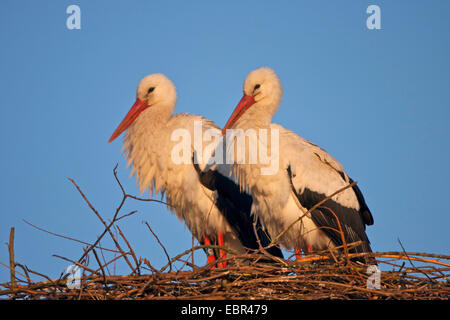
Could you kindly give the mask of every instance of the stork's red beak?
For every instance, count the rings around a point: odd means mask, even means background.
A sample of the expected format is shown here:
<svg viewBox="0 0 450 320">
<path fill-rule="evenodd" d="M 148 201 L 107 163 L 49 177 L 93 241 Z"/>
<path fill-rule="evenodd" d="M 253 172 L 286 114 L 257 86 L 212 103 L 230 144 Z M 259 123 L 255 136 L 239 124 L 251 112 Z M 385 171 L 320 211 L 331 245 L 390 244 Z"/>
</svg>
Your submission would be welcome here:
<svg viewBox="0 0 450 320">
<path fill-rule="evenodd" d="M 133 123 L 142 111 L 149 107 L 147 101 L 142 101 L 144 100 L 137 99 L 136 101 L 127 114 L 110 138 L 108 142 L 109 143 L 113 141 L 115 139 Z"/>
<path fill-rule="evenodd" d="M 244 93 L 244 95 L 230 117 L 222 131 L 222 134 L 225 134 L 227 129 L 228 129 L 232 128 L 235 123 L 255 102 L 255 101 L 253 96 L 245 95 Z"/>
</svg>

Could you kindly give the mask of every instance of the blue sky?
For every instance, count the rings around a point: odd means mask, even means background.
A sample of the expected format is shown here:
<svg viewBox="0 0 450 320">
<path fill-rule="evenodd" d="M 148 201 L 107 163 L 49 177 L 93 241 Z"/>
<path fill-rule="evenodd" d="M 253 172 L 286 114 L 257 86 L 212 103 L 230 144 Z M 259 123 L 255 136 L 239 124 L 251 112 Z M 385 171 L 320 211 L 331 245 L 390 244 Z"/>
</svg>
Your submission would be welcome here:
<svg viewBox="0 0 450 320">
<path fill-rule="evenodd" d="M 111 218 L 121 199 L 121 193 L 111 172 L 117 162 L 120 180 L 129 193 L 138 194 L 138 190 L 120 150 L 122 137 L 108 145 L 108 139 L 134 101 L 136 86 L 142 76 L 162 71 L 176 84 L 179 98 L 176 111 L 200 114 L 223 126 L 240 98 L 245 77 L 253 69 L 266 65 L 276 70 L 284 85 L 284 99 L 273 120 L 324 148 L 344 165 L 347 171 L 359 184 L 374 215 L 375 225 L 367 229 L 374 251 L 399 251 L 398 237 L 408 251 L 449 254 L 450 210 L 447 206 L 450 156 L 450 61 L 450 1 L 234 1 L 223 3 L 208 1 L 175 1 L 160 3 L 149 1 L 9 1 L 0 4 L 0 103 L 1 107 L 0 134 L 2 146 L 0 192 L 0 239 L 3 245 L 8 242 L 10 226 L 16 229 L 16 261 L 55 278 L 69 265 L 51 254 L 78 260 L 83 251 L 79 244 L 52 236 L 28 226 L 22 219 L 54 232 L 92 243 L 104 228 L 66 178 L 73 177 L 105 219 Z M 119 223 L 138 256 L 147 257 L 155 267 L 165 264 L 165 256 L 143 222 L 148 221 L 172 256 L 190 247 L 191 237 L 186 228 L 161 204 L 127 201 L 123 213 L 137 209 L 139 213 Z M 66 8 L 73 3 L 81 7 L 81 30 L 68 30 Z M 368 30 L 366 9 L 371 3 L 381 7 L 381 30 Z M 8 263 L 7 245 L 0 246 L 0 262 Z M 0 282 L 9 281 L 9 270 L 0 265 Z"/>
</svg>

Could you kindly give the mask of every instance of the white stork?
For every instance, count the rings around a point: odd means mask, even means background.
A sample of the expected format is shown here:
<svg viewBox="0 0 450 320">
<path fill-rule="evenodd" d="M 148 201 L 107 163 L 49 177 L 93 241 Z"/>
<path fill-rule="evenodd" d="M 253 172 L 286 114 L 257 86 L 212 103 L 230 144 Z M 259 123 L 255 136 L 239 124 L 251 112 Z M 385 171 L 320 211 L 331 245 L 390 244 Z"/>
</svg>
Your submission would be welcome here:
<svg viewBox="0 0 450 320">
<path fill-rule="evenodd" d="M 253 199 L 251 211 L 260 221 L 273 238 L 288 229 L 280 239 L 280 244 L 288 249 L 295 249 L 296 253 L 329 248 L 343 245 L 338 223 L 338 219 L 347 243 L 362 241 L 361 245 L 353 249 L 354 252 L 371 252 L 370 243 L 365 231 L 365 225 L 373 225 L 373 218 L 360 190 L 356 185 L 336 195 L 308 214 L 304 214 L 321 200 L 353 182 L 345 172 L 344 167 L 323 149 L 279 125 L 271 123 L 271 119 L 279 107 L 282 97 L 282 86 L 278 77 L 271 68 L 261 68 L 251 72 L 246 78 L 243 88 L 244 95 L 232 114 L 224 128 L 224 132 L 228 129 L 254 130 L 261 142 L 259 129 L 268 130 L 269 134 L 277 129 L 279 133 L 279 158 L 279 169 L 273 174 L 264 175 L 260 169 L 268 165 L 259 164 L 232 163 L 232 172 L 235 176 L 235 181 L 240 183 L 241 187 L 250 192 Z M 275 149 L 270 140 L 265 139 L 267 150 Z M 300 217 L 303 218 L 292 227 L 287 228 Z M 249 146 L 245 145 L 248 156 Z"/>
<path fill-rule="evenodd" d="M 138 85 L 136 101 L 108 141 L 111 142 L 127 129 L 124 141 L 125 154 L 128 160 L 128 164 L 133 166 L 131 174 L 136 174 L 141 194 L 147 189 L 152 192 L 165 194 L 168 203 L 179 219 L 184 221 L 191 232 L 199 239 L 200 243 L 209 244 L 216 243 L 237 253 L 245 253 L 247 248 L 255 248 L 257 244 L 255 239 L 252 225 L 242 220 L 233 220 L 234 226 L 227 221 L 227 217 L 231 217 L 230 212 L 240 212 L 232 206 L 229 200 L 223 197 L 219 197 L 220 207 L 216 205 L 216 196 L 200 182 L 198 172 L 198 165 L 194 165 L 192 159 L 187 163 L 176 164 L 172 158 L 172 151 L 177 142 L 172 140 L 172 134 L 175 130 L 184 129 L 194 136 L 194 122 L 201 121 L 203 128 L 220 131 L 214 123 L 200 116 L 184 114 L 173 114 L 177 99 L 176 89 L 172 82 L 162 74 L 152 74 L 143 78 Z M 207 264 L 216 259 L 209 249 Z M 225 255 L 224 250 L 219 250 L 219 255 L 222 259 Z M 194 139 L 192 139 L 191 152 L 195 150 Z M 218 267 L 223 267 L 227 263 L 221 263 Z M 229 190 L 233 190 L 233 186 L 229 186 Z M 252 200 L 243 198 L 247 202 Z"/>
</svg>

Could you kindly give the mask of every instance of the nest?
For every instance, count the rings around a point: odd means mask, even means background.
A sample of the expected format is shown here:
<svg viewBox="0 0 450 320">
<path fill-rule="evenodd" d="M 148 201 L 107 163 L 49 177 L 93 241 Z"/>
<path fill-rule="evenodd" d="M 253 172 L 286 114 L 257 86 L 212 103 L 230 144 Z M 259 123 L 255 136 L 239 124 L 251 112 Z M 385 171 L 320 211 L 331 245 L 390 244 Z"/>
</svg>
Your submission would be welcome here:
<svg viewBox="0 0 450 320">
<path fill-rule="evenodd" d="M 420 254 L 420 257 L 398 252 L 375 254 L 379 265 L 384 264 L 389 265 L 393 270 L 379 272 L 379 280 L 378 287 L 376 280 L 377 272 L 367 273 L 369 267 L 358 263 L 342 261 L 334 262 L 326 256 L 313 255 L 297 261 L 286 260 L 267 262 L 261 262 L 261 255 L 255 254 L 238 257 L 250 263 L 244 266 L 228 266 L 220 269 L 209 266 L 195 267 L 189 271 L 179 271 L 165 272 L 160 270 L 145 274 L 135 273 L 127 275 L 107 275 L 83 265 L 84 276 L 80 278 L 78 288 L 68 288 L 68 277 L 38 282 L 30 282 L 22 285 L 9 283 L 1 284 L 0 297 L 12 299 L 91 299 L 95 300 L 116 299 L 190 299 L 194 300 L 217 299 L 276 299 L 280 300 L 297 299 L 448 299 L 450 295 L 450 283 L 448 279 L 449 267 L 440 267 L 434 263 L 440 260 L 434 260 L 427 265 L 405 267 L 405 263 L 395 264 L 413 258 L 418 261 L 435 259 L 434 255 Z M 146 259 L 140 259 L 146 264 Z"/>
<path fill-rule="evenodd" d="M 162 202 L 157 200 L 143 199 L 127 194 L 117 178 L 115 167 L 114 174 L 124 196 L 108 224 L 89 201 L 75 181 L 70 179 L 92 211 L 104 226 L 104 231 L 92 244 L 53 233 L 33 225 L 33 227 L 63 238 L 82 243 L 85 247 L 80 258 L 75 260 L 55 255 L 53 256 L 70 262 L 78 273 L 65 273 L 55 280 L 14 260 L 14 228 L 11 228 L 9 247 L 10 264 L 0 263 L 10 269 L 11 281 L 0 285 L 0 299 L 49 299 L 68 300 L 79 299 L 108 300 L 127 299 L 131 300 L 150 299 L 158 300 L 179 299 L 199 300 L 212 299 L 272 299 L 281 300 L 304 299 L 362 299 L 366 300 L 387 299 L 418 299 L 422 300 L 445 299 L 450 298 L 450 256 L 424 253 L 407 252 L 402 248 L 403 252 L 349 253 L 349 249 L 359 243 L 347 244 L 335 251 L 314 252 L 296 260 L 294 255 L 285 260 L 269 255 L 264 248 L 238 256 L 229 251 L 227 257 L 204 266 L 198 266 L 194 260 L 194 252 L 208 248 L 219 249 L 216 245 L 195 245 L 174 257 L 169 256 L 166 249 L 148 223 L 146 225 L 163 250 L 169 262 L 160 269 L 156 269 L 148 258 L 138 258 L 123 232 L 116 223 L 123 218 L 133 215 L 135 211 L 120 216 L 121 209 L 128 198 L 143 201 Z M 129 275 L 112 275 L 108 267 L 120 261 L 129 268 Z M 116 248 L 108 249 L 100 246 L 100 242 L 107 234 Z M 364 264 L 354 259 L 365 257 L 371 264 Z M 227 267 L 218 268 L 217 264 L 227 260 Z M 40 281 L 33 281 L 30 275 L 44 279 Z"/>
</svg>

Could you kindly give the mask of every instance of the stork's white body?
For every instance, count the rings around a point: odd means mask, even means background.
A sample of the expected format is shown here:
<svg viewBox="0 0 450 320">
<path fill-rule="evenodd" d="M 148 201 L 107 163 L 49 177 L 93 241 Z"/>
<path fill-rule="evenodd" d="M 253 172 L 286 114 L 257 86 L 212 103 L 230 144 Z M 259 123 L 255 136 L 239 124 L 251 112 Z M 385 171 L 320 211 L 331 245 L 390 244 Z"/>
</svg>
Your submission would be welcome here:
<svg viewBox="0 0 450 320">
<path fill-rule="evenodd" d="M 229 175 L 248 192 L 252 195 L 253 201 L 251 211 L 269 232 L 272 238 L 284 233 L 280 240 L 280 244 L 289 249 L 317 249 L 331 248 L 343 243 L 338 229 L 341 224 L 345 241 L 349 242 L 362 241 L 361 247 L 355 250 L 366 252 L 371 251 L 365 229 L 365 225 L 373 224 L 373 218 L 358 187 L 349 188 L 336 195 L 320 207 L 307 214 L 307 208 L 312 209 L 315 204 L 342 188 L 349 185 L 352 181 L 345 172 L 343 166 L 324 150 L 279 125 L 271 124 L 271 119 L 281 103 L 282 93 L 281 81 L 271 68 L 260 68 L 250 73 L 244 83 L 244 95 L 227 122 L 224 129 L 240 129 L 244 132 L 254 131 L 258 138 L 258 146 L 265 145 L 264 149 L 273 154 L 278 150 L 279 168 L 272 174 L 262 174 L 272 171 L 261 161 L 251 164 L 248 157 L 250 145 L 246 145 L 247 162 L 244 164 L 235 162 L 228 171 Z M 264 137 L 274 130 L 278 130 L 279 141 L 259 136 L 265 131 Z M 302 218 L 294 226 L 290 227 L 298 218 Z M 232 143 L 226 148 L 235 148 Z M 278 143 L 278 147 L 272 143 Z"/>
<path fill-rule="evenodd" d="M 200 116 L 184 114 L 173 115 L 177 99 L 175 86 L 164 74 L 153 74 L 143 78 L 138 85 L 135 103 L 110 138 L 110 143 L 127 129 L 123 146 L 128 162 L 132 167 L 132 174 L 136 174 L 141 194 L 148 189 L 150 193 L 160 193 L 166 196 L 169 207 L 177 216 L 201 242 L 206 238 L 220 242 L 223 234 L 223 245 L 239 254 L 245 251 L 232 228 L 215 205 L 215 199 L 212 192 L 201 184 L 198 174 L 193 165 L 191 156 L 197 146 L 194 142 L 194 122 L 201 121 L 204 130 L 220 130 L 214 123 Z M 175 130 L 182 130 L 189 133 L 191 138 L 188 144 L 189 153 L 182 163 L 172 157 L 173 148 L 181 142 L 171 138 Z M 206 144 L 203 149 L 201 153 L 205 153 Z"/>
<path fill-rule="evenodd" d="M 139 184 L 140 192 L 144 193 L 148 189 L 150 193 L 161 193 L 166 196 L 167 202 L 180 220 L 184 221 L 189 230 L 197 237 L 212 236 L 222 231 L 225 245 L 236 252 L 244 252 L 244 249 L 224 217 L 215 206 L 213 192 L 202 186 L 191 161 L 186 164 L 176 164 L 171 157 L 171 151 L 179 141 L 171 141 L 172 131 L 179 129 L 186 129 L 194 138 L 194 121 L 201 121 L 205 129 L 220 130 L 214 123 L 200 116 L 183 114 L 177 114 L 165 120 L 152 113 L 153 109 L 149 108 L 142 113 L 128 129 L 125 136 L 124 144 L 125 154 L 128 160 L 128 165 L 132 165 L 132 174 L 136 173 L 137 179 Z M 192 140 L 192 153 L 194 150 L 194 145 Z"/>
</svg>

